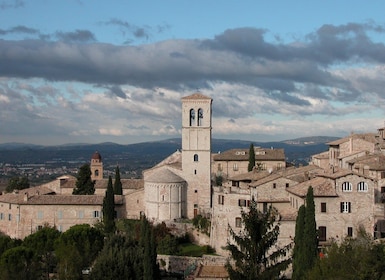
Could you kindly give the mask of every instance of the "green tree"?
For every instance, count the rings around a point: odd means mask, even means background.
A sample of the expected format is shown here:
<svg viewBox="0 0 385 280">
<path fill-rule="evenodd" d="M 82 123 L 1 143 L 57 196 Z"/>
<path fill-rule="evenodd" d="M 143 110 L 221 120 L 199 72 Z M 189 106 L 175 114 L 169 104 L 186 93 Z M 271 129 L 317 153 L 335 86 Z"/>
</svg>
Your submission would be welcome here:
<svg viewBox="0 0 385 280">
<path fill-rule="evenodd" d="M 293 252 L 293 279 L 303 279 L 303 277 L 314 265 L 318 258 L 318 235 L 316 226 L 315 215 L 315 206 L 314 201 L 313 188 L 309 186 L 307 193 L 305 202 L 305 206 L 301 206 L 297 217 L 296 226 L 295 246 Z"/>
<path fill-rule="evenodd" d="M 254 146 L 251 142 L 249 149 L 249 156 L 248 171 L 252 171 L 255 165 L 255 155 Z"/>
<path fill-rule="evenodd" d="M 122 184 L 120 176 L 120 171 L 119 166 L 117 166 L 115 172 L 114 190 L 114 194 L 118 195 L 122 195 L 123 193 L 122 188 Z"/>
<path fill-rule="evenodd" d="M 44 226 L 43 228 L 32 234 L 26 237 L 23 241 L 23 246 L 24 246 L 33 250 L 41 260 L 41 266 L 43 274 L 45 279 L 49 279 L 49 274 L 55 270 L 57 263 L 56 258 L 54 252 L 54 245 L 60 236 L 60 232 L 56 229 L 48 226 Z"/>
<path fill-rule="evenodd" d="M 57 241 L 55 245 L 55 252 L 58 259 L 60 279 L 80 279 L 82 269 L 90 267 L 98 254 L 103 247 L 104 241 L 104 236 L 101 231 L 87 224 L 82 224 L 73 226 L 62 234 Z"/>
<path fill-rule="evenodd" d="M 284 271 L 292 261 L 288 256 L 291 244 L 287 245 L 282 248 L 275 248 L 279 233 L 279 224 L 277 220 L 277 212 L 275 208 L 269 207 L 268 211 L 264 213 L 258 210 L 255 202 L 252 202 L 249 207 L 248 212 L 241 210 L 241 216 L 243 227 L 242 233 L 237 234 L 230 226 L 230 234 L 235 244 L 229 241 L 227 245 L 226 249 L 230 251 L 230 255 L 234 262 L 234 267 L 229 261 L 226 265 L 227 270 L 231 279 L 237 279 L 241 280 L 250 279 L 278 279 L 282 271 Z"/>
<path fill-rule="evenodd" d="M 112 183 L 112 179 L 110 175 L 109 177 L 108 184 L 107 188 L 103 202 L 103 210 L 102 208 L 103 213 L 103 217 L 104 229 L 107 234 L 113 233 L 115 229 L 115 224 L 114 220 L 115 216 L 115 210 L 114 193 Z"/>
<path fill-rule="evenodd" d="M 93 268 L 91 272 L 90 279 L 99 280 L 109 279 L 126 280 L 143 280 L 143 253 L 137 241 L 130 238 L 125 235 L 110 235 L 102 250 L 96 259 Z"/>
<path fill-rule="evenodd" d="M 301 246 L 303 242 L 303 238 L 305 222 L 305 205 L 303 205 L 299 208 L 296 220 L 295 231 L 294 243 L 293 254 L 293 265 L 292 263 L 293 270 L 292 279 L 303 279 L 305 271 L 301 265 L 303 262 L 303 254 L 302 256 L 303 250 L 301 250 Z"/>
<path fill-rule="evenodd" d="M 29 181 L 27 177 L 14 177 L 10 179 L 6 188 L 6 192 L 11 192 L 14 190 L 20 190 L 25 189 L 30 187 L 30 185 Z"/>
<path fill-rule="evenodd" d="M 363 230 L 359 228 L 357 238 L 346 237 L 341 244 L 333 243 L 329 248 L 325 249 L 325 257 L 319 259 L 303 279 L 316 280 L 326 279 L 327 280 L 360 279 L 364 280 L 375 279 L 385 279 L 385 244 L 381 242 L 373 242 L 372 238 Z"/>
<path fill-rule="evenodd" d="M 157 256 L 156 251 L 156 246 L 154 238 L 154 232 L 152 227 L 144 215 L 141 218 L 141 233 L 140 244 L 143 249 L 143 279 L 146 280 L 159 279 L 158 271 L 158 267 L 156 261 Z"/>
<path fill-rule="evenodd" d="M 80 167 L 77 177 L 76 185 L 74 189 L 73 190 L 73 194 L 76 195 L 90 195 L 94 194 L 95 190 L 95 181 L 91 180 L 91 172 L 90 165 L 87 163 Z"/>
<path fill-rule="evenodd" d="M 0 256 L 7 250 L 21 245 L 22 243 L 23 242 L 19 239 L 13 239 L 6 235 L 0 232 Z"/>
<path fill-rule="evenodd" d="M 3 280 L 20 280 L 18 279 L 33 280 L 38 279 L 41 273 L 39 268 L 39 261 L 35 253 L 32 249 L 23 246 L 20 246 L 9 249 L 2 254 L 0 258 L 0 279 Z"/>
</svg>

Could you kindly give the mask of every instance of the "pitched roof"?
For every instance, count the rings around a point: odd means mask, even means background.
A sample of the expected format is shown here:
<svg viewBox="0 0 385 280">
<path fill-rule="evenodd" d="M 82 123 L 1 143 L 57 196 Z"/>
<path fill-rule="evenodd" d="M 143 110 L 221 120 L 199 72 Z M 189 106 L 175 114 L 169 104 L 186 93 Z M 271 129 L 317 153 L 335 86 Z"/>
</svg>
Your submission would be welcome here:
<svg viewBox="0 0 385 280">
<path fill-rule="evenodd" d="M 362 134 L 353 134 L 349 136 L 327 143 L 330 146 L 339 145 L 346 142 L 350 140 L 350 138 L 357 139 L 361 139 L 367 141 L 367 142 L 376 143 L 377 141 L 376 136 L 378 135 L 375 133 L 366 133 Z"/>
<path fill-rule="evenodd" d="M 104 195 L 53 195 L 49 194 L 45 195 L 39 194 L 29 195 L 27 190 L 26 192 L 12 193 L 8 193 L 0 196 L 0 202 L 6 203 L 10 203 L 24 205 L 97 205 L 101 206 L 103 203 Z M 123 200 L 122 196 L 116 195 L 115 198 L 115 204 L 122 204 Z"/>
<path fill-rule="evenodd" d="M 209 100 L 213 99 L 209 97 L 204 95 L 199 92 L 197 92 L 191 95 L 180 98 L 183 100 L 190 99 L 211 99 Z"/>
<path fill-rule="evenodd" d="M 248 161 L 249 157 L 249 149 L 231 149 L 214 155 L 213 157 L 214 161 Z M 255 157 L 256 161 L 267 161 L 272 160 L 285 161 L 285 156 L 284 149 L 281 149 L 255 148 Z"/>
<path fill-rule="evenodd" d="M 294 194 L 301 197 L 305 197 L 310 186 L 314 189 L 313 190 L 314 197 L 334 197 L 338 196 L 336 192 L 335 187 L 333 181 L 327 178 L 323 177 L 316 177 L 314 178 L 309 180 L 288 188 L 286 190 L 290 193 Z"/>
</svg>

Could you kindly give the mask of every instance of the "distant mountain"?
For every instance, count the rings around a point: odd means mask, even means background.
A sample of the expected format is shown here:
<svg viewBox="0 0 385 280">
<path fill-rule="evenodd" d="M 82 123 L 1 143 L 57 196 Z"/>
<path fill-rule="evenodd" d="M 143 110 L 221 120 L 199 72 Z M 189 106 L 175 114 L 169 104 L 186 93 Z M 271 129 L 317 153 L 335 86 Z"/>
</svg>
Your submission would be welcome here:
<svg viewBox="0 0 385 280">
<path fill-rule="evenodd" d="M 107 166 L 125 165 L 137 168 L 141 170 L 151 167 L 162 160 L 169 155 L 181 148 L 181 138 L 174 138 L 160 141 L 148 142 L 124 145 L 109 142 L 97 144 L 89 144 L 83 143 L 54 146 L 45 146 L 17 143 L 0 144 L 0 163 L 34 164 L 57 161 L 58 162 L 88 162 L 95 151 L 99 151 L 103 158 L 104 165 Z M 212 139 L 212 151 L 215 153 L 235 148 L 249 148 L 250 143 L 263 148 L 284 148 L 288 163 L 289 162 L 305 164 L 309 161 L 311 155 L 325 151 L 329 148 L 325 143 L 338 139 L 337 137 L 318 136 L 313 137 L 307 137 L 277 142 L 259 142 L 240 140 Z"/>
</svg>

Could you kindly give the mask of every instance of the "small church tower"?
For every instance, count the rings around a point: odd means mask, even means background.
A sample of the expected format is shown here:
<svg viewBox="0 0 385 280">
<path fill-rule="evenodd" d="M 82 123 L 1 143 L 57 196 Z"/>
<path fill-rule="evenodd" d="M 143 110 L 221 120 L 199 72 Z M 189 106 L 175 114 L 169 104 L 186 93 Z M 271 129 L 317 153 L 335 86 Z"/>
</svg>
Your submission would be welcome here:
<svg viewBox="0 0 385 280">
<path fill-rule="evenodd" d="M 102 158 L 98 151 L 97 151 L 92 155 L 90 167 L 91 171 L 91 179 L 94 180 L 99 180 L 103 179 L 103 167 Z"/>
<path fill-rule="evenodd" d="M 187 190 L 187 215 L 190 219 L 198 214 L 210 213 L 211 199 L 211 143 L 212 121 L 212 99 L 199 93 L 196 93 L 182 98 L 182 165 L 183 175 L 188 183 Z"/>
</svg>

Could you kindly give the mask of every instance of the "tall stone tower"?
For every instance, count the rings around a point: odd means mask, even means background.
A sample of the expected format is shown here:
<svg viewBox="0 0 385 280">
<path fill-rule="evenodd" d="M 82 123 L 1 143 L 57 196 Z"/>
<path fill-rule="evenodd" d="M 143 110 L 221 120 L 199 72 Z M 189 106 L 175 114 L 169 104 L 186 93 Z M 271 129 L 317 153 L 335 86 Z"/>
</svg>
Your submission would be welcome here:
<svg viewBox="0 0 385 280">
<path fill-rule="evenodd" d="M 103 179 L 103 167 L 102 158 L 100 154 L 97 151 L 92 155 L 90 167 L 91 171 L 91 179 L 94 180 L 99 180 Z"/>
<path fill-rule="evenodd" d="M 192 218 L 198 214 L 206 214 L 210 213 L 211 201 L 211 142 L 212 120 L 212 99 L 199 93 L 196 93 L 182 98 L 182 165 L 183 175 L 188 183 L 187 190 L 187 217 Z"/>
</svg>

